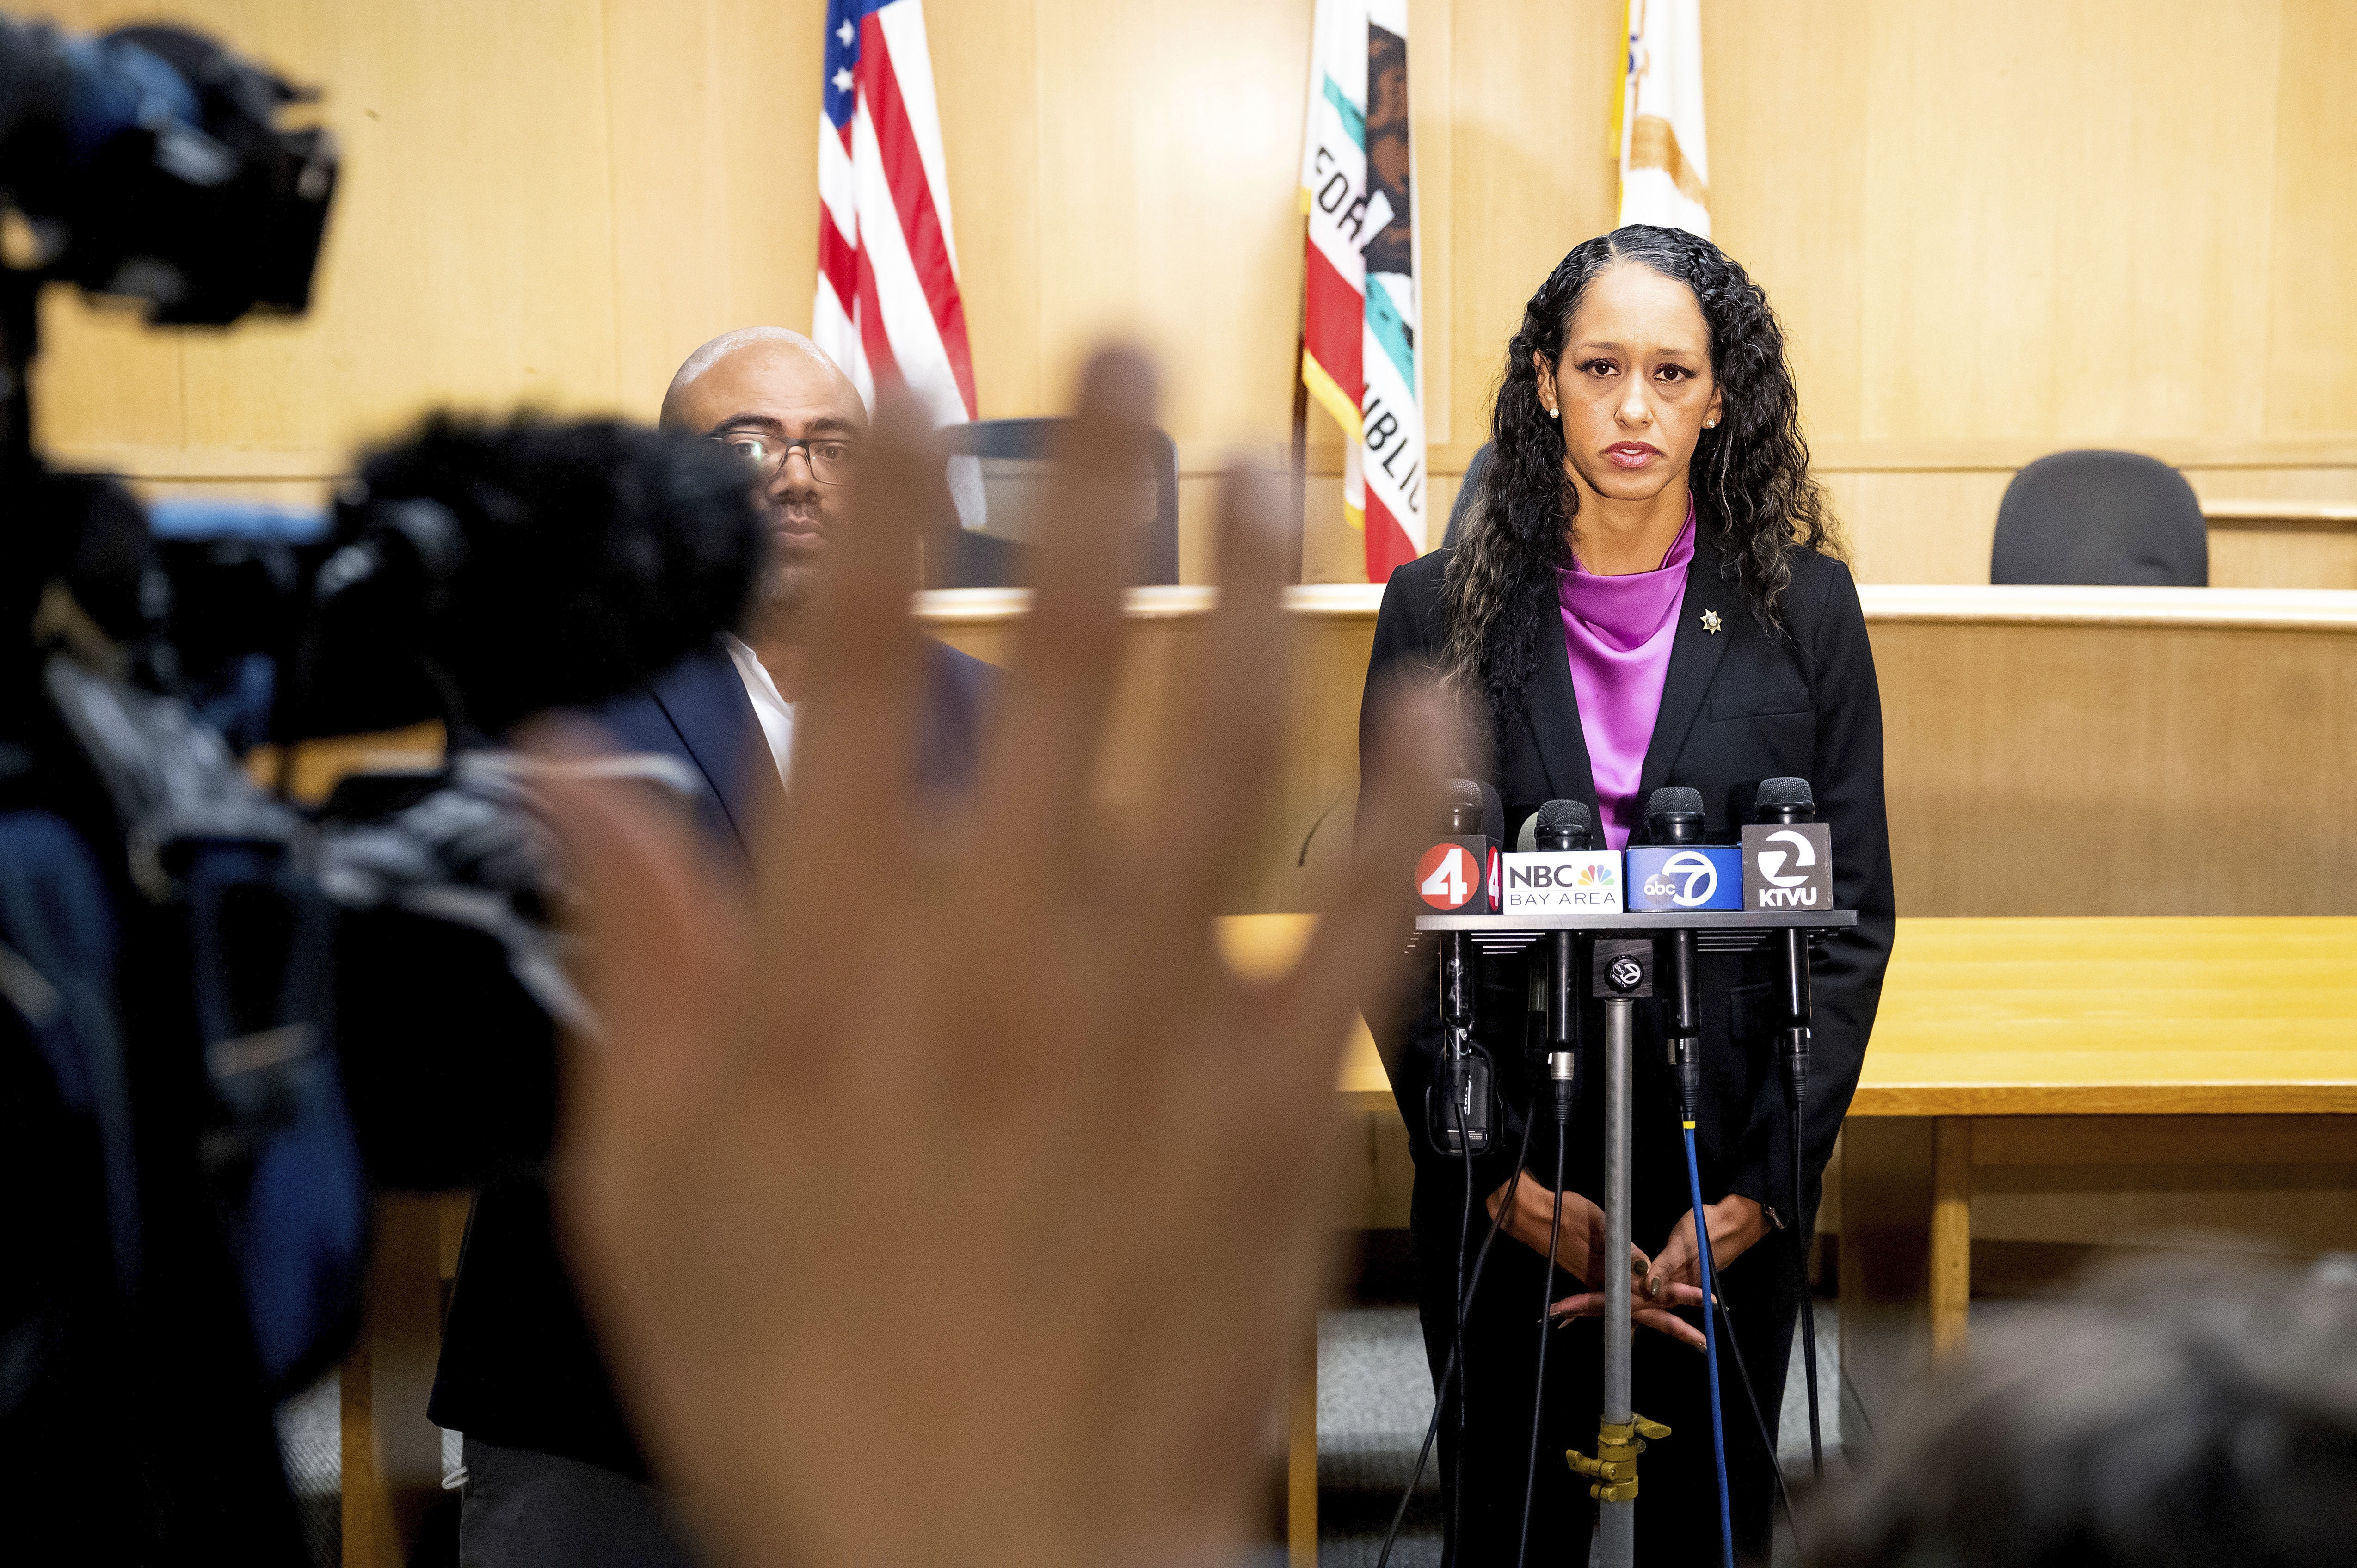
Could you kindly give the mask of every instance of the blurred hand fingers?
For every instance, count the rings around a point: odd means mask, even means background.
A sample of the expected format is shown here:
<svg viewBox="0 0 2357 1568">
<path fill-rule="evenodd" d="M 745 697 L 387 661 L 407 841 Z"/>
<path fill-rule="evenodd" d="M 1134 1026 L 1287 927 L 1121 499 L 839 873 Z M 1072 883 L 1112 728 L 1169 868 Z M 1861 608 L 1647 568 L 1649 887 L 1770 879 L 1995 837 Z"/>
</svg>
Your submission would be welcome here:
<svg viewBox="0 0 2357 1568">
<path fill-rule="evenodd" d="M 787 822 L 762 825 L 756 836 L 765 888 L 817 901 L 835 901 L 866 883 L 879 828 L 888 836 L 906 820 L 922 691 L 924 651 L 909 603 L 918 581 L 918 542 L 947 502 L 941 459 L 921 406 L 901 388 L 884 391 L 843 520 L 827 542 L 827 562 L 813 592 L 808 693 L 799 707 Z M 790 857 L 779 841 L 787 831 L 796 842 Z"/>
<path fill-rule="evenodd" d="M 1330 1036 L 1338 1052 L 1352 1009 L 1382 1006 L 1406 979 L 1400 951 L 1411 928 L 1413 866 L 1416 850 L 1430 830 L 1447 759 L 1460 748 L 1461 721 L 1458 707 L 1438 687 L 1427 684 L 1388 692 L 1379 698 L 1374 735 L 1376 752 L 1350 863 L 1323 911 L 1303 958 L 1287 981 L 1287 1010 L 1297 1032 L 1322 1043 Z M 1293 1052 L 1293 1070 L 1330 1089 L 1333 1052 Z"/>
<path fill-rule="evenodd" d="M 1044 832 L 1065 832 L 1083 813 L 1105 715 L 1117 682 L 1124 642 L 1123 596 L 1134 553 L 1129 524 L 1146 467 L 1155 398 L 1154 371 L 1135 349 L 1105 349 L 1093 355 L 1083 371 L 1072 418 L 1058 446 L 1056 464 L 1031 549 L 1033 596 L 985 752 L 982 795 L 991 839 L 1031 842 Z"/>
<path fill-rule="evenodd" d="M 1167 825 L 1157 851 L 1172 914 L 1181 921 L 1199 921 L 1232 877 L 1241 854 L 1262 828 L 1261 814 L 1283 760 L 1284 729 L 1290 683 L 1289 639 L 1281 602 L 1283 587 L 1294 574 L 1278 483 L 1265 472 L 1237 466 L 1224 475 L 1216 525 L 1218 601 L 1187 664 L 1172 725 L 1165 736 L 1157 822 Z"/>
</svg>

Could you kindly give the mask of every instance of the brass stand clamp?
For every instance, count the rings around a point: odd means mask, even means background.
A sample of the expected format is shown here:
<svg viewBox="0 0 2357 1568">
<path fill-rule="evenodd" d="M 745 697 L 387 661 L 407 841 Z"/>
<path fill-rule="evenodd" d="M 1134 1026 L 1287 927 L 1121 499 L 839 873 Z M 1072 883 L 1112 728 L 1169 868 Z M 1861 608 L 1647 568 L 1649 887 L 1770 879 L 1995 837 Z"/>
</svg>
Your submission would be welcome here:
<svg viewBox="0 0 2357 1568">
<path fill-rule="evenodd" d="M 1628 1501 L 1639 1496 L 1638 1456 L 1648 1445 L 1648 1440 L 1657 1440 L 1672 1434 L 1670 1427 L 1634 1413 L 1629 1423 L 1599 1423 L 1597 1455 L 1593 1459 L 1577 1450 L 1566 1450 L 1566 1462 L 1577 1474 L 1596 1478 L 1589 1489 L 1590 1497 L 1604 1501 Z"/>
</svg>

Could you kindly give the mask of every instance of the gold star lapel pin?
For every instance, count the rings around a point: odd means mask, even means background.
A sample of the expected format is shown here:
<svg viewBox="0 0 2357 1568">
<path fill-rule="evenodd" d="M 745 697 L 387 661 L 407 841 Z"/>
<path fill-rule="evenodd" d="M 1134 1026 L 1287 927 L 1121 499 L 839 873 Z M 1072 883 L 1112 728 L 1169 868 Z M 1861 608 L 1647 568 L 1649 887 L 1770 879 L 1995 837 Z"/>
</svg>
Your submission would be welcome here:
<svg viewBox="0 0 2357 1568">
<path fill-rule="evenodd" d="M 1702 626 L 1707 633 L 1715 635 L 1722 629 L 1722 621 L 1718 613 L 1714 609 L 1706 609 L 1702 612 L 1700 618 Z"/>
</svg>

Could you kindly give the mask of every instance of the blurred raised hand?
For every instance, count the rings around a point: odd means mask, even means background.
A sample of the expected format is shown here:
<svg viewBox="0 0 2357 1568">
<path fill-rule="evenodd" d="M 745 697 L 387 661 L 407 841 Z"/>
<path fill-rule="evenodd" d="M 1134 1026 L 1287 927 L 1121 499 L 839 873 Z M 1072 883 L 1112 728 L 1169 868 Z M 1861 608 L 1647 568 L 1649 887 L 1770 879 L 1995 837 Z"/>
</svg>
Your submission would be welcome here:
<svg viewBox="0 0 2357 1568">
<path fill-rule="evenodd" d="M 1279 592 L 1289 573 L 1277 486 L 1241 471 L 1226 480 L 1217 524 L 1220 601 L 1181 684 L 1156 797 L 1120 822 L 1096 820 L 1090 789 L 1122 655 L 1124 553 L 1115 541 L 1153 411 L 1150 371 L 1117 350 L 1090 363 L 1036 549 L 1037 590 L 970 800 L 947 805 L 911 788 L 921 642 L 909 611 L 920 534 L 942 516 L 941 461 L 910 404 L 886 400 L 818 594 L 813 664 L 782 819 L 764 825 L 750 893 L 705 869 L 684 825 L 628 785 L 555 784 L 548 803 L 581 892 L 587 983 L 602 1029 L 574 1053 L 556 1192 L 590 1308 L 662 1473 L 719 1560 L 739 1564 L 1089 1564 L 1213 1561 L 1241 1542 L 1286 1353 L 1325 1267 L 1339 1058 L 1354 1008 L 1386 984 L 1410 910 L 1408 865 L 1455 740 L 1450 708 L 1435 693 L 1401 694 L 1356 852 L 1297 966 L 1275 980 L 1240 979 L 1213 945 L 1217 902 L 1254 843 L 1281 766 L 1288 657 Z"/>
</svg>

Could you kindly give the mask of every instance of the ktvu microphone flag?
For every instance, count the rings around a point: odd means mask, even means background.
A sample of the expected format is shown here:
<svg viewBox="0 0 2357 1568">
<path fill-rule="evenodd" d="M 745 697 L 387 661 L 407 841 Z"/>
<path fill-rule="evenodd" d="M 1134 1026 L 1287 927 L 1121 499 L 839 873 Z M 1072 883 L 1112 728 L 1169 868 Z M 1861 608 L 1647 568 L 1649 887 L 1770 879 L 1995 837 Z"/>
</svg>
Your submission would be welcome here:
<svg viewBox="0 0 2357 1568">
<path fill-rule="evenodd" d="M 1616 141 L 1620 170 L 1620 225 L 1641 223 L 1684 230 L 1707 239 L 1710 231 L 1698 0 L 1628 0 L 1623 87 Z"/>
<path fill-rule="evenodd" d="M 829 0 L 817 180 L 823 206 L 812 338 L 849 374 L 872 408 L 877 381 L 898 375 L 943 424 L 974 420 L 977 406 L 953 242 L 942 143 L 920 0 Z"/>
<path fill-rule="evenodd" d="M 1305 328 L 1301 374 L 1308 389 L 1345 433 L 1344 515 L 1363 535 L 1366 577 L 1374 583 L 1426 552 L 1426 447 L 1419 332 L 1421 320 L 1409 126 L 1405 0 L 1317 0 L 1300 200 L 1307 218 Z"/>
</svg>

